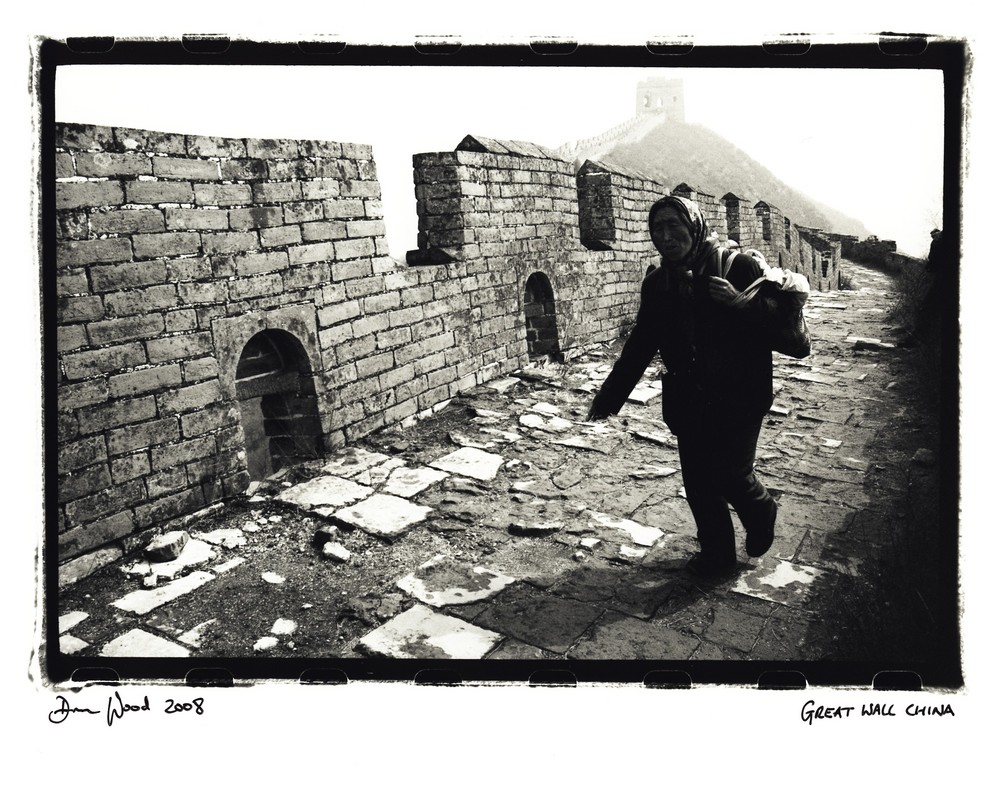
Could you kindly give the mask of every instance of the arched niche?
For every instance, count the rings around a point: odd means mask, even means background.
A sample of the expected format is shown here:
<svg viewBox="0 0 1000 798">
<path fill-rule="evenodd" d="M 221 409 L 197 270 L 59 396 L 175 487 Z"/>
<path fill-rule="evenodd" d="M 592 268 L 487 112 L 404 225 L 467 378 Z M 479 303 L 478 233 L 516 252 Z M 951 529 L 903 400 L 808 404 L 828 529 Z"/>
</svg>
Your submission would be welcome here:
<svg viewBox="0 0 1000 798">
<path fill-rule="evenodd" d="M 297 337 L 283 330 L 267 329 L 253 335 L 244 346 L 236 365 L 235 385 L 245 440 L 248 473 L 253 481 L 263 479 L 289 465 L 318 457 L 322 452 L 322 431 L 313 376 L 305 349 Z"/>
<path fill-rule="evenodd" d="M 524 291 L 524 308 L 528 353 L 531 358 L 549 357 L 557 360 L 561 360 L 554 293 L 548 277 L 543 272 L 535 272 L 527 278 Z"/>
</svg>

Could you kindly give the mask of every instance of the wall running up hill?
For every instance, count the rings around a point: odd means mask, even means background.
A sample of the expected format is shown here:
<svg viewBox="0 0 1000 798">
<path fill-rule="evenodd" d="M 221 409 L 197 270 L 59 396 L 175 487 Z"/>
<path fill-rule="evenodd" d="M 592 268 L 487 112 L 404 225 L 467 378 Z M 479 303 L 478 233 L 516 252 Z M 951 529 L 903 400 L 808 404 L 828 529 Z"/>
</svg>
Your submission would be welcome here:
<svg viewBox="0 0 1000 798">
<path fill-rule="evenodd" d="M 58 385 L 54 418 L 58 441 L 58 551 L 62 581 L 76 579 L 195 511 L 236 494 L 284 465 L 321 455 L 381 429 L 408 425 L 440 408 L 460 392 L 526 365 L 533 357 L 571 357 L 590 344 L 615 341 L 634 318 L 641 280 L 656 257 L 646 231 L 647 208 L 668 189 L 642 176 L 587 161 L 577 173 L 572 164 L 535 145 L 467 137 L 455 151 L 413 156 L 419 222 L 418 247 L 403 266 L 388 258 L 375 165 L 367 145 L 313 141 L 234 139 L 62 124 L 57 129 L 56 274 L 45 285 L 55 293 Z M 815 288 L 835 287 L 839 249 L 815 233 L 806 237 L 771 207 L 765 213 L 742 200 L 699 197 L 727 237 L 805 270 Z M 807 267 L 829 256 L 827 277 Z"/>
</svg>

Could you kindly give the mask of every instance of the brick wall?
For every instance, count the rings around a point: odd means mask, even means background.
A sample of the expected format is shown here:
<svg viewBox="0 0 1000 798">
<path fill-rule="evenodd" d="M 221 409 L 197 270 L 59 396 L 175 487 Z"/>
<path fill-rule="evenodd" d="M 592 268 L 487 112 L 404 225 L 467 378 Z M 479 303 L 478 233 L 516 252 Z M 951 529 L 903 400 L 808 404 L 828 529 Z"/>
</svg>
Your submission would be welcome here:
<svg viewBox="0 0 1000 798">
<path fill-rule="evenodd" d="M 543 313 L 555 309 L 555 343 L 561 356 L 573 356 L 589 344 L 614 341 L 634 319 L 641 280 L 657 257 L 647 233 L 647 209 L 668 190 L 646 176 L 589 161 L 580 169 L 535 144 L 468 137 L 452 152 L 414 155 L 414 178 L 418 212 L 418 246 L 401 265 L 387 255 L 379 187 L 370 146 L 350 143 L 222 138 L 78 125 L 58 125 L 56 162 L 56 305 L 59 561 L 130 547 L 145 533 L 248 487 L 247 443 L 240 409 L 248 387 L 237 388 L 236 369 L 247 342 L 260 333 L 288 336 L 299 354 L 294 393 L 264 405 L 264 416 L 300 418 L 302 439 L 314 434 L 325 451 L 432 413 L 462 391 L 528 364 L 527 314 L 552 345 L 552 317 L 539 318 L 538 286 L 552 289 Z M 695 191 L 722 240 L 727 238 L 727 204 Z M 743 206 L 744 245 L 761 247 L 758 219 Z"/>
</svg>

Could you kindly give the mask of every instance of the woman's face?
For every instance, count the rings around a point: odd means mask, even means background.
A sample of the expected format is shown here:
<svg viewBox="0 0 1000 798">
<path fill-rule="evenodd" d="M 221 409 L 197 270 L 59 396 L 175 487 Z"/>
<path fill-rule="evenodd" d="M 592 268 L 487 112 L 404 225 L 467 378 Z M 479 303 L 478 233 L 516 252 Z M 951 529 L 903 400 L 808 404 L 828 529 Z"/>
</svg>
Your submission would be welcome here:
<svg viewBox="0 0 1000 798">
<path fill-rule="evenodd" d="M 693 245 L 693 239 L 679 211 L 673 207 L 668 205 L 657 210 L 653 215 L 650 225 L 650 232 L 653 243 L 657 250 L 666 261 L 681 261 L 690 251 Z"/>
</svg>

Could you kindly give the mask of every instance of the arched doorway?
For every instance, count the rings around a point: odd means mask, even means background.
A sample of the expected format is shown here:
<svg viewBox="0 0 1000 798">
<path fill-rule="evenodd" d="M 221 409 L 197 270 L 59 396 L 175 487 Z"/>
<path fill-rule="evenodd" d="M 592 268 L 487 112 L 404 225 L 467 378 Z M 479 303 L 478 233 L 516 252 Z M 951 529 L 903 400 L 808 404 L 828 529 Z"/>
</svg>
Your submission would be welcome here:
<svg viewBox="0 0 1000 798">
<path fill-rule="evenodd" d="M 315 389 L 308 358 L 302 345 L 295 336 L 280 330 L 265 330 L 255 335 L 245 344 L 237 365 L 235 382 L 245 436 L 247 457 L 247 469 L 252 480 L 263 479 L 288 465 L 318 457 L 322 450 L 322 430 L 319 418 Z"/>
<path fill-rule="evenodd" d="M 525 284 L 524 303 L 527 343 L 529 357 L 536 358 L 547 356 L 557 360 L 562 360 L 559 346 L 554 294 L 548 277 L 543 272 L 536 272 L 529 276 Z"/>
</svg>

